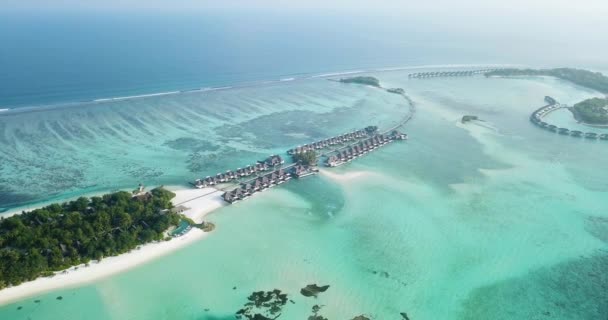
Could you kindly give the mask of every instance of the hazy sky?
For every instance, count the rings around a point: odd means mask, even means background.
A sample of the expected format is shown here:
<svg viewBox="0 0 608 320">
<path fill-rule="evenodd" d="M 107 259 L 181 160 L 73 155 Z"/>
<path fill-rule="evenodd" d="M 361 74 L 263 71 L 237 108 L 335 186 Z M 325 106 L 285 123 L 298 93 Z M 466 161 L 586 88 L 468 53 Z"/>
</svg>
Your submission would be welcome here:
<svg viewBox="0 0 608 320">
<path fill-rule="evenodd" d="M 602 0 L 471 0 L 429 0 L 425 1 L 399 0 L 258 0 L 89 0 L 85 1 L 79 0 L 3 0 L 2 8 L 38 8 L 60 10 L 79 8 L 117 10 L 148 9 L 171 10 L 223 8 L 257 8 L 279 10 L 323 9 L 330 10 L 360 12 L 380 12 L 394 14 L 403 14 L 429 12 L 439 12 L 455 14 L 468 14 L 474 11 L 480 14 L 494 14 L 518 12 L 524 13 L 532 11 L 536 15 L 551 14 L 558 14 L 562 16 L 569 16 L 575 14 L 585 14 L 595 17 L 600 17 L 608 13 L 608 1 Z"/>
<path fill-rule="evenodd" d="M 218 16 L 233 20 L 232 28 L 244 28 L 239 34 L 245 36 L 254 30 L 291 29 L 290 21 L 298 20 L 300 25 L 310 24 L 310 34 L 317 32 L 335 32 L 340 29 L 349 28 L 361 34 L 369 30 L 367 38 L 376 38 L 379 31 L 397 44 L 410 42 L 414 39 L 423 39 L 431 44 L 435 40 L 482 44 L 493 47 L 506 55 L 535 57 L 540 61 L 550 61 L 551 56 L 571 57 L 583 61 L 607 61 L 608 43 L 605 38 L 608 33 L 608 0 L 350 0 L 135 0 L 1 0 L 0 15 L 4 12 L 14 17 L 23 17 L 24 23 L 37 23 L 39 16 L 29 20 L 10 9 L 24 10 L 50 16 L 54 13 L 70 12 L 78 15 L 88 13 L 119 13 L 126 18 L 140 16 L 142 12 L 169 17 L 184 14 L 198 18 Z M 280 19 L 281 23 L 271 24 Z M 547 50 L 538 51 L 539 47 Z"/>
</svg>

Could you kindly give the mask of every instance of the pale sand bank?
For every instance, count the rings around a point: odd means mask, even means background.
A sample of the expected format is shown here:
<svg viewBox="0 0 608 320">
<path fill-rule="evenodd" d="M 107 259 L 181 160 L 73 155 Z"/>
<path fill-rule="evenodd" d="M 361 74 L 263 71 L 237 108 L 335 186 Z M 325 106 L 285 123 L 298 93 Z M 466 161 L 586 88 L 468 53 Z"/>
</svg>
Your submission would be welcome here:
<svg viewBox="0 0 608 320">
<path fill-rule="evenodd" d="M 225 204 L 221 196 L 224 192 L 210 187 L 201 189 L 175 189 L 176 187 L 168 186 L 167 189 L 175 193 L 176 197 L 172 201 L 175 207 L 181 206 L 187 208 L 186 210 L 181 213 L 198 223 L 203 222 L 203 218 L 212 211 L 224 206 Z"/>
<path fill-rule="evenodd" d="M 366 178 L 374 175 L 375 173 L 367 171 L 353 171 L 340 174 L 324 169 L 320 169 L 320 173 L 334 181 L 342 183 L 346 183 L 356 179 Z"/>
<path fill-rule="evenodd" d="M 62 288 L 77 286 L 91 282 L 141 265 L 191 244 L 204 237 L 206 233 L 197 228 L 192 228 L 189 232 L 182 236 L 170 240 L 146 244 L 128 253 L 113 257 L 104 258 L 101 262 L 91 262 L 88 267 L 81 265 L 76 269 L 75 267 L 59 272 L 54 277 L 44 277 L 13 287 L 0 290 L 0 305 L 6 304 L 35 295 Z M 198 223 L 202 222 L 204 216 L 210 212 L 224 205 L 221 199 L 221 192 L 211 188 L 199 189 L 177 189 L 169 187 L 176 195 L 172 202 L 176 205 L 180 204 L 189 208 L 184 214 Z"/>
</svg>

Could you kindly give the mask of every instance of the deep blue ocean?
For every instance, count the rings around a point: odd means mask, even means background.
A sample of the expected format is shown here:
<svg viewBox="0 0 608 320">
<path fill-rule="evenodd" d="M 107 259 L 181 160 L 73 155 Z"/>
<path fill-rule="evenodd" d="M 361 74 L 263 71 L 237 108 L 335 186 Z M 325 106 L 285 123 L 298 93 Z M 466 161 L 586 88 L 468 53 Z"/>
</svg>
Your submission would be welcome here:
<svg viewBox="0 0 608 320">
<path fill-rule="evenodd" d="M 223 11 L 172 14 L 150 13 L 104 13 L 82 12 L 59 13 L 7 12 L 0 14 L 0 109 L 57 104 L 97 99 L 217 86 L 236 85 L 251 82 L 330 72 L 375 68 L 437 64 L 486 64 L 490 63 L 535 64 L 553 64 L 573 58 L 565 53 L 562 60 L 556 50 L 549 58 L 534 55 L 536 43 L 518 43 L 516 51 L 509 39 L 498 39 L 481 33 L 473 34 L 456 31 L 430 21 L 421 22 L 414 19 L 394 19 L 369 16 L 361 17 L 330 13 L 227 12 Z"/>
</svg>

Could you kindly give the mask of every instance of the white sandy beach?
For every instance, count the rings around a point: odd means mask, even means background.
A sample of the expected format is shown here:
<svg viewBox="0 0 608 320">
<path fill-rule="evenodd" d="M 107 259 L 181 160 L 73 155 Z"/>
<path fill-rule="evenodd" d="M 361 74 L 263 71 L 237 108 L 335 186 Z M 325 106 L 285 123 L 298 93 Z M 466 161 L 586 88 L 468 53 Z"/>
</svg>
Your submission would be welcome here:
<svg viewBox="0 0 608 320">
<path fill-rule="evenodd" d="M 168 186 L 167 189 L 175 193 L 176 197 L 172 201 L 175 207 L 181 206 L 187 208 L 187 209 L 181 212 L 183 214 L 193 220 L 197 223 L 201 223 L 206 215 L 212 211 L 224 206 L 225 204 L 221 197 L 222 192 L 216 189 L 210 187 L 201 189 L 184 189 L 181 187 L 176 187 Z"/>
<path fill-rule="evenodd" d="M 88 267 L 82 265 L 59 272 L 53 277 L 40 278 L 17 286 L 0 290 L 0 305 L 16 301 L 27 297 L 62 288 L 82 285 L 144 264 L 195 242 L 205 237 L 206 233 L 197 228 L 192 228 L 189 232 L 182 236 L 174 238 L 169 241 L 164 241 L 143 245 L 126 254 L 105 258 L 99 262 L 91 262 Z M 168 187 L 172 192 L 176 193 L 173 203 L 177 206 L 181 204 L 189 209 L 181 212 L 198 223 L 202 222 L 205 215 L 224 205 L 220 197 L 221 193 L 212 188 L 196 189 L 175 189 L 178 187 Z"/>
</svg>

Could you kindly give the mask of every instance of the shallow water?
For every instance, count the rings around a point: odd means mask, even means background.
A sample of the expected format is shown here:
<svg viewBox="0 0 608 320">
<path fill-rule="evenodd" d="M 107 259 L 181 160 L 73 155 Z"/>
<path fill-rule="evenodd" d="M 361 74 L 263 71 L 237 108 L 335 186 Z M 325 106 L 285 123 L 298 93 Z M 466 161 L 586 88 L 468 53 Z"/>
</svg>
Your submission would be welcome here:
<svg viewBox="0 0 608 320">
<path fill-rule="evenodd" d="M 231 319 L 252 291 L 278 288 L 289 293 L 295 304 L 287 303 L 281 319 L 305 319 L 314 303 L 325 305 L 321 313 L 330 319 L 350 319 L 362 313 L 378 319 L 399 319 L 399 312 L 407 312 L 411 319 L 600 319 L 608 313 L 607 275 L 608 239 L 608 173 L 600 161 L 608 156 L 608 143 L 559 136 L 535 127 L 527 119 L 548 94 L 568 104 L 597 94 L 552 78 L 501 79 L 484 77 L 408 80 L 406 71 L 373 74 L 388 87 L 403 87 L 418 105 L 414 119 L 404 128 L 411 140 L 392 144 L 342 167 L 256 195 L 247 201 L 218 210 L 209 216 L 218 228 L 204 240 L 171 255 L 119 275 L 77 288 L 70 288 L 34 297 L 0 308 L 1 319 Z M 50 193 L 61 199 L 85 188 L 103 190 L 135 185 L 140 181 L 150 184 L 172 184 L 247 164 L 270 153 L 282 152 L 292 146 L 374 123 L 386 127 L 400 119 L 407 107 L 400 97 L 372 89 L 315 79 L 261 87 L 104 103 L 71 110 L 57 110 L 0 117 L 4 134 L 0 185 L 11 193 L 1 204 L 6 207 L 46 199 Z M 299 289 L 310 283 L 332 286 L 316 299 L 300 296 Z M 485 121 L 462 125 L 458 120 L 465 114 L 475 114 Z M 34 177 L 47 181 L 56 176 L 54 183 L 31 184 Z M 35 162 L 37 153 L 50 161 Z"/>
</svg>

